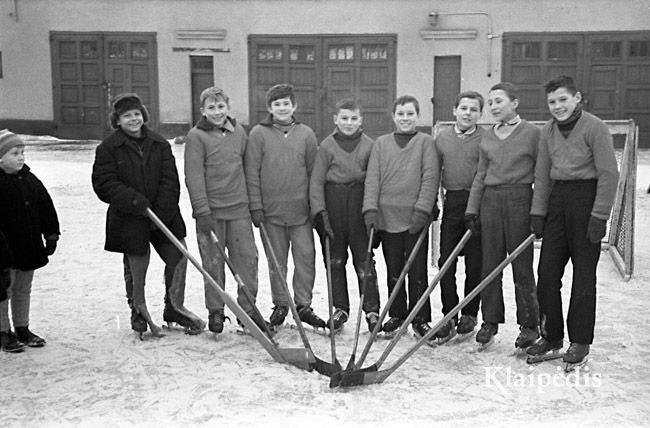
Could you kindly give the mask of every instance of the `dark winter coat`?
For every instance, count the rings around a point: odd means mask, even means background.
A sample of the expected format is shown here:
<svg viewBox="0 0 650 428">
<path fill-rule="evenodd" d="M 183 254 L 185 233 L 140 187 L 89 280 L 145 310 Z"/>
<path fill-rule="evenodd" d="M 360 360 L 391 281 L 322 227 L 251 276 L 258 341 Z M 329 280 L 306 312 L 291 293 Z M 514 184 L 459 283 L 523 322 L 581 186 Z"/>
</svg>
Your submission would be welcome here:
<svg viewBox="0 0 650 428">
<path fill-rule="evenodd" d="M 0 271 L 11 268 L 13 265 L 13 258 L 7 241 L 2 231 L 0 229 Z"/>
<path fill-rule="evenodd" d="M 42 182 L 31 172 L 29 166 L 25 165 L 17 174 L 8 174 L 0 169 L 0 230 L 3 232 L 13 256 L 13 268 L 26 271 L 37 269 L 44 266 L 48 263 L 48 258 L 45 252 L 44 238 L 60 234 L 58 217 L 51 198 Z"/>
<path fill-rule="evenodd" d="M 151 207 L 155 214 L 163 221 L 176 237 L 180 239 L 185 237 L 186 231 L 179 207 L 180 187 L 178 174 L 170 145 L 164 138 L 143 126 L 142 150 L 137 142 L 119 129 L 109 136 L 97 147 L 92 174 L 93 189 L 100 199 L 109 204 L 107 215 L 105 250 L 110 251 L 138 255 L 146 254 L 153 233 L 161 234 L 146 215 L 146 208 Z"/>
</svg>

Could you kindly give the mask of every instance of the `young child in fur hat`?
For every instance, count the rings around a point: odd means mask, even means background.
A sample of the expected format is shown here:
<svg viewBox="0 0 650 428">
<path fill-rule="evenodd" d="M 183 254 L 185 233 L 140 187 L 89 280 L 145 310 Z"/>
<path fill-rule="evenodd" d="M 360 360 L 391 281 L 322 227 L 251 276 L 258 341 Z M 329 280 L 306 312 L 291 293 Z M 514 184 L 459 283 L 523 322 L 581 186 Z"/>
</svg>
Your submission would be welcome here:
<svg viewBox="0 0 650 428">
<path fill-rule="evenodd" d="M 127 300 L 131 310 L 131 328 L 142 337 L 148 326 L 154 336 L 160 336 L 160 328 L 154 324 L 147 309 L 144 290 L 147 269 L 150 262 L 150 243 L 165 263 L 164 277 L 166 289 L 163 319 L 169 323 L 175 322 L 186 328 L 189 333 L 195 334 L 203 330 L 206 323 L 183 306 L 187 260 L 149 218 L 147 212 L 148 207 L 154 212 L 179 240 L 184 241 L 186 231 L 179 207 L 180 186 L 178 174 L 169 142 L 145 126 L 148 119 L 148 113 L 139 97 L 132 93 L 120 94 L 113 100 L 110 121 L 115 132 L 106 138 L 97 148 L 92 174 L 93 189 L 100 199 L 109 204 L 107 213 L 105 250 L 124 254 L 123 259 Z"/>
<path fill-rule="evenodd" d="M 0 209 L 0 348 L 6 352 L 21 352 L 25 345 L 32 347 L 41 347 L 45 345 L 45 340 L 29 330 L 29 316 L 32 282 L 35 270 L 46 265 L 49 257 L 55 252 L 60 233 L 58 217 L 51 198 L 43 184 L 30 170 L 25 164 L 24 151 L 24 142 L 16 135 L 3 129 L 0 133 Z M 9 304 L 14 328 L 13 333 L 9 316 Z M 1 294 L 6 288 L 6 295 L 3 301 Z"/>
</svg>

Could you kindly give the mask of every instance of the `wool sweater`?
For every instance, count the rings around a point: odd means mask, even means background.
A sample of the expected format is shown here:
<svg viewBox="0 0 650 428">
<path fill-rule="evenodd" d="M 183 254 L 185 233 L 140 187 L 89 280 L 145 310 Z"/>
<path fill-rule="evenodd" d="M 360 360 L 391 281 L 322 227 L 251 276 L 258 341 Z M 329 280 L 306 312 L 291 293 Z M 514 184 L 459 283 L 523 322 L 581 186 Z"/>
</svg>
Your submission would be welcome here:
<svg viewBox="0 0 650 428">
<path fill-rule="evenodd" d="M 535 173 L 535 180 L 533 200 L 530 214 L 543 216 L 547 214 L 548 199 L 555 180 L 573 180 L 598 179 L 597 191 L 591 215 L 604 220 L 608 219 L 614 202 L 619 175 L 613 145 L 612 136 L 604 122 L 592 114 L 583 111 L 581 116 L 568 136 L 564 137 L 558 128 L 557 123 L 552 120 L 546 123 L 542 129 Z"/>
<path fill-rule="evenodd" d="M 270 117 L 256 125 L 251 131 L 245 157 L 245 171 L 250 211 L 264 209 L 266 220 L 274 224 L 289 226 L 301 225 L 309 221 L 309 180 L 317 153 L 317 139 L 311 128 L 304 124 L 297 122 L 285 132 L 275 127 Z"/>
<path fill-rule="evenodd" d="M 372 210 L 377 210 L 377 229 L 393 233 L 399 233 L 408 229 L 411 223 L 411 217 L 414 210 L 431 213 L 436 197 L 435 181 L 436 169 L 436 159 L 433 138 L 429 135 L 418 132 L 403 149 L 398 146 L 393 133 L 381 136 L 376 140 L 370 155 L 366 177 L 363 207 L 363 213 Z"/>
<path fill-rule="evenodd" d="M 319 146 L 310 182 L 310 202 L 312 216 L 321 211 L 326 210 L 324 189 L 326 183 L 337 183 L 341 184 L 358 183 L 364 184 L 370 155 L 373 145 L 373 140 L 365 134 L 361 134 L 359 142 L 352 152 L 348 152 L 334 139 L 334 133 L 324 139 Z"/>
<path fill-rule="evenodd" d="M 485 131 L 482 127 L 477 127 L 475 132 L 465 138 L 461 139 L 455 131 L 453 127 L 449 127 L 438 134 L 435 140 L 435 152 L 437 159 L 438 169 L 436 177 L 444 189 L 453 191 L 460 190 L 470 190 L 476 173 L 479 159 L 479 144 Z M 438 181 L 435 188 L 438 189 Z"/>
<path fill-rule="evenodd" d="M 193 217 L 214 214 L 216 218 L 229 220 L 249 217 L 248 202 L 244 170 L 244 159 L 247 143 L 247 136 L 242 126 L 229 116 L 227 129 L 219 129 L 203 118 L 189 132 L 186 137 L 184 157 L 185 181 L 188 190 L 193 212 Z"/>
<path fill-rule="evenodd" d="M 540 132 L 539 128 L 527 121 L 522 119 L 509 136 L 502 140 L 497 137 L 493 128 L 484 133 L 479 144 L 479 161 L 476 174 L 470 192 L 466 214 L 478 214 L 482 197 L 486 186 L 492 186 L 526 184 L 532 184 L 534 180 L 534 169 L 537 156 Z"/>
</svg>

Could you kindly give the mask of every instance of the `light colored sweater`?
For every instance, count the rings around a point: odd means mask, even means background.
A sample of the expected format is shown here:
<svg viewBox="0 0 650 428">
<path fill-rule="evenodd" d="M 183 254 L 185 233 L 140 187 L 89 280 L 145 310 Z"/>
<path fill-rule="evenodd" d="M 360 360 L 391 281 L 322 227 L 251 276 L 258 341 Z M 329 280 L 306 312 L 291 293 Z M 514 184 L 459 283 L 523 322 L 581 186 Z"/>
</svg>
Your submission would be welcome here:
<svg viewBox="0 0 650 428">
<path fill-rule="evenodd" d="M 531 209 L 531 215 L 547 215 L 548 200 L 554 180 L 569 180 L 598 179 L 596 196 L 592 210 L 591 215 L 604 220 L 608 219 L 614 202 L 619 176 L 612 137 L 605 123 L 594 115 L 584 111 L 574 127 L 566 138 L 562 135 L 554 121 L 547 122 L 542 129 L 539 150 L 535 172 L 535 180 L 533 201 Z"/>
<path fill-rule="evenodd" d="M 479 159 L 479 144 L 483 135 L 486 131 L 482 128 L 478 127 L 475 132 L 465 138 L 461 139 L 455 131 L 453 127 L 449 127 L 438 134 L 435 140 L 435 150 L 440 171 L 435 175 L 440 178 L 442 187 L 446 190 L 470 190 L 476 173 Z"/>
<path fill-rule="evenodd" d="M 377 228 L 392 233 L 399 233 L 408 229 L 411 223 L 411 217 L 414 210 L 418 210 L 427 214 L 431 212 L 436 198 L 435 179 L 437 168 L 437 159 L 434 153 L 434 145 L 433 138 L 429 135 L 419 132 L 402 148 L 398 147 L 393 133 L 380 136 L 375 142 L 370 157 L 366 176 L 363 209 L 364 213 L 371 210 L 377 210 Z"/>
</svg>

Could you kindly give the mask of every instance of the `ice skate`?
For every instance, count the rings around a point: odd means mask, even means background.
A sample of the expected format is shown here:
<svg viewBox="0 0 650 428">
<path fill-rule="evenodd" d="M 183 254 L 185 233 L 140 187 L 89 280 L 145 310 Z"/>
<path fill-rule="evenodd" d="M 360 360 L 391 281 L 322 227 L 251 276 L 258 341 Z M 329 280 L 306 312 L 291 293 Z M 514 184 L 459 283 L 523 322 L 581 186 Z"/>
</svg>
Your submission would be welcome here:
<svg viewBox="0 0 650 428">
<path fill-rule="evenodd" d="M 379 318 L 379 314 L 375 312 L 368 312 L 366 315 L 366 320 L 369 332 L 372 333 L 376 327 L 378 323 Z"/>
<path fill-rule="evenodd" d="M 484 322 L 481 328 L 476 335 L 476 342 L 478 343 L 478 347 L 477 351 L 481 352 L 485 350 L 494 342 L 494 338 L 498 331 L 498 324 Z"/>
<path fill-rule="evenodd" d="M 348 313 L 340 308 L 336 308 L 332 316 L 332 319 L 328 320 L 327 327 L 335 334 L 339 333 L 343 328 L 344 324 L 348 321 Z"/>
<path fill-rule="evenodd" d="M 527 364 L 534 364 L 546 361 L 562 358 L 564 353 L 559 352 L 563 346 L 563 340 L 561 339 L 557 341 L 550 341 L 543 337 L 534 344 L 527 348 Z"/>
<path fill-rule="evenodd" d="M 267 335 L 267 329 L 270 333 L 269 339 L 273 337 L 274 331 L 271 327 L 270 323 L 254 313 L 247 313 L 247 314 L 259 329 Z M 237 329 L 236 333 L 242 335 L 248 335 L 253 336 L 250 330 L 243 323 L 238 317 L 237 320 Z"/>
<path fill-rule="evenodd" d="M 271 315 L 269 319 L 269 323 L 272 330 L 276 331 L 281 328 L 289 311 L 288 306 L 275 306 Z"/>
<path fill-rule="evenodd" d="M 452 318 L 446 325 L 445 325 L 436 332 L 435 337 L 439 346 L 448 342 L 456 336 L 457 332 L 455 322 Z"/>
<path fill-rule="evenodd" d="M 196 318 L 192 317 L 183 311 L 176 308 L 169 303 L 166 303 L 163 313 L 163 321 L 166 322 L 168 329 L 173 329 L 175 324 L 181 327 L 186 334 L 195 335 L 201 333 L 205 326 L 205 322 L 197 317 Z"/>
<path fill-rule="evenodd" d="M 25 346 L 32 347 L 43 347 L 46 343 L 45 339 L 40 337 L 29 330 L 28 326 L 15 327 L 15 334 L 19 342 L 23 343 Z"/>
<path fill-rule="evenodd" d="M 414 337 L 419 340 L 425 336 L 425 335 L 431 331 L 431 328 L 427 322 L 414 321 L 411 325 L 414 333 Z M 425 343 L 430 346 L 434 346 L 436 343 L 436 339 L 432 337 L 428 338 Z"/>
<path fill-rule="evenodd" d="M 515 341 L 516 355 L 525 355 L 526 349 L 535 343 L 539 337 L 538 327 L 533 328 L 525 326 L 520 326 L 520 332 L 518 336 Z"/>
<path fill-rule="evenodd" d="M 148 329 L 146 320 L 142 317 L 135 308 L 131 299 L 128 299 L 128 303 L 131 310 L 131 314 L 130 319 L 132 329 L 137 335 L 141 336 Z"/>
<path fill-rule="evenodd" d="M 6 332 L 0 332 L 0 348 L 3 352 L 12 353 L 19 353 L 24 351 L 25 345 L 17 339 L 16 335 L 10 330 Z"/>
<path fill-rule="evenodd" d="M 164 305 L 163 320 L 167 323 L 168 327 L 172 327 L 174 323 L 182 327 L 186 334 L 196 335 L 203 331 L 206 325 L 204 321 L 184 306 L 184 300 L 186 284 L 185 280 L 187 267 L 187 259 L 183 258 L 174 268 L 170 267 L 165 267 L 165 283 L 166 289 Z"/>
<path fill-rule="evenodd" d="M 463 341 L 467 339 L 471 336 L 474 331 L 477 324 L 477 317 L 469 315 L 462 315 L 457 325 L 456 330 L 458 336 L 456 340 L 459 341 Z"/>
<path fill-rule="evenodd" d="M 219 309 L 214 311 L 209 314 L 208 321 L 208 327 L 209 331 L 213 333 L 216 340 L 218 334 L 223 332 L 225 320 L 230 321 L 230 318 L 226 316 L 223 309 Z"/>
<path fill-rule="evenodd" d="M 152 334 L 152 336 L 158 338 L 163 336 L 161 327 L 157 326 L 153 321 L 145 303 L 135 304 L 135 309 L 146 321 Z M 140 339 L 144 341 L 144 332 L 137 332 Z"/>
<path fill-rule="evenodd" d="M 302 323 L 310 326 L 315 333 L 322 335 L 328 335 L 328 332 L 326 330 L 326 325 L 325 321 L 315 314 L 312 308 L 307 306 L 303 307 L 299 305 L 297 309 L 298 311 L 299 317 Z"/>
<path fill-rule="evenodd" d="M 404 319 L 396 317 L 391 317 L 382 327 L 382 331 L 384 332 L 383 337 L 386 339 L 390 339 L 394 337 L 397 333 L 404 321 Z"/>
<path fill-rule="evenodd" d="M 568 349 L 563 356 L 564 367 L 564 371 L 568 373 L 574 370 L 578 367 L 582 367 L 588 362 L 587 355 L 589 354 L 590 346 L 587 344 L 571 343 Z"/>
</svg>

